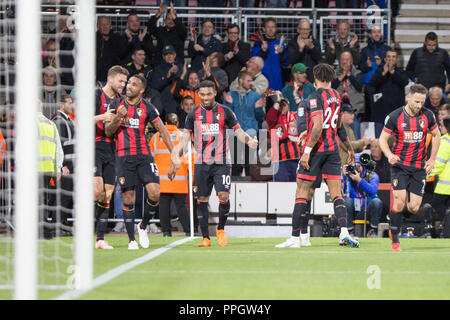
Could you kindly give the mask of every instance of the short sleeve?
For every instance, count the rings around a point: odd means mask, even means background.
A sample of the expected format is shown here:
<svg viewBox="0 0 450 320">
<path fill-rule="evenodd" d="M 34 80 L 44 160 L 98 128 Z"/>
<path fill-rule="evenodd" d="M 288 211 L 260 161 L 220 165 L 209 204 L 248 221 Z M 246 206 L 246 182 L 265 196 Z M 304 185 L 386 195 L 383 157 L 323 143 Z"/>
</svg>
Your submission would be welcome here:
<svg viewBox="0 0 450 320">
<path fill-rule="evenodd" d="M 240 128 L 240 125 L 234 112 L 232 111 L 228 108 L 224 108 L 225 116 L 225 124 L 229 127 L 227 128 L 231 128 L 235 131 Z"/>
<path fill-rule="evenodd" d="M 300 103 L 297 110 L 297 118 L 296 122 L 298 133 L 300 133 L 306 130 L 307 130 L 306 120 L 306 116 L 307 100 L 304 100 L 300 102 Z"/>
<path fill-rule="evenodd" d="M 147 115 L 147 120 L 152 122 L 152 124 L 155 124 L 161 121 L 158 110 L 152 104 L 148 102 L 146 102 L 145 105 L 146 105 Z"/>
<path fill-rule="evenodd" d="M 185 131 L 187 131 L 192 132 L 194 129 L 194 122 L 195 114 L 194 110 L 196 109 L 192 109 L 187 115 L 185 121 Z"/>
<path fill-rule="evenodd" d="M 102 94 L 101 90 L 97 89 L 96 90 L 96 100 L 95 104 L 96 106 L 95 115 L 100 115 L 102 104 L 101 94 Z"/>
<path fill-rule="evenodd" d="M 318 114 L 323 114 L 324 105 L 323 100 L 321 96 L 315 92 L 308 97 L 308 111 L 310 112 L 311 116 L 311 118 Z"/>
<path fill-rule="evenodd" d="M 427 117 L 429 125 L 429 131 L 431 131 L 435 130 L 437 126 L 437 122 L 434 113 L 432 111 L 428 111 L 430 112 L 427 112 Z"/>
<path fill-rule="evenodd" d="M 383 131 L 384 131 L 389 134 L 391 134 L 394 130 L 396 127 L 396 117 L 394 113 L 391 113 L 385 118 Z"/>
</svg>

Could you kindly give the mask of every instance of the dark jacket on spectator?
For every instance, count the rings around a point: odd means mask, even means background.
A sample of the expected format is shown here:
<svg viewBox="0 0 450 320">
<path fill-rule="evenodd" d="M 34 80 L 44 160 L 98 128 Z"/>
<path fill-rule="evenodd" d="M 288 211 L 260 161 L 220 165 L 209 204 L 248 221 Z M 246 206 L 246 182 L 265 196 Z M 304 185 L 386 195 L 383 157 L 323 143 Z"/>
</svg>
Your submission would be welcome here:
<svg viewBox="0 0 450 320">
<path fill-rule="evenodd" d="M 138 35 L 132 35 L 132 40 L 128 42 L 128 38 L 124 33 L 122 36 L 122 41 L 126 46 L 123 61 L 122 59 L 123 64 L 127 63 L 131 60 L 131 56 L 133 51 L 136 47 L 140 47 L 145 50 L 146 58 L 146 63 L 150 65 L 155 65 L 156 57 L 160 57 L 162 55 L 159 53 L 157 53 L 157 50 L 153 44 L 153 41 L 148 32 L 144 37 L 142 43 L 139 39 Z"/>
<path fill-rule="evenodd" d="M 361 115 L 365 113 L 365 101 L 363 91 L 363 74 L 353 64 L 351 75 L 347 77 L 341 82 L 338 78 L 340 75 L 340 69 L 338 66 L 336 73 L 336 78 L 332 81 L 331 86 L 339 92 L 344 104 L 345 96 L 343 94 L 346 88 L 348 95 L 349 101 L 355 112 L 355 116 Z"/>
<path fill-rule="evenodd" d="M 75 123 L 71 120 L 69 116 L 58 110 L 52 119 L 55 124 L 57 128 L 59 133 L 64 154 L 63 166 L 67 166 L 72 174 L 73 172 L 73 163 L 75 151 Z"/>
<path fill-rule="evenodd" d="M 369 37 L 367 46 L 361 50 L 360 59 L 360 63 L 359 68 L 364 74 L 364 84 L 368 84 L 372 76 L 378 67 L 375 57 L 376 56 L 380 57 L 383 62 L 384 58 L 387 50 L 391 49 L 391 47 L 385 44 L 383 38 L 378 42 L 374 42 Z M 372 64 L 371 68 L 367 66 L 367 59 L 370 58 Z"/>
<path fill-rule="evenodd" d="M 250 44 L 239 40 L 238 47 L 238 52 L 231 60 L 226 60 L 223 68 L 228 76 L 229 83 L 236 79 L 238 75 L 242 68 L 246 66 L 246 62 L 250 59 L 251 53 L 251 49 Z M 229 42 L 224 42 L 226 43 L 222 43 L 222 53 L 225 55 L 232 51 L 235 45 Z"/>
<path fill-rule="evenodd" d="M 411 55 L 406 70 L 410 79 L 424 85 L 428 89 L 434 86 L 438 86 L 445 90 L 446 77 L 445 73 L 446 71 L 448 80 L 450 83 L 450 58 L 448 52 L 438 46 L 431 54 L 426 48 L 424 44 L 423 46 L 414 50 Z"/>
<path fill-rule="evenodd" d="M 436 118 L 438 117 L 438 111 L 439 111 L 437 107 L 432 106 L 428 95 L 425 101 L 424 106 L 424 107 L 430 110 L 434 113 Z M 442 97 L 440 103 L 439 102 L 439 107 L 447 103 L 450 103 L 449 99 L 447 99 L 444 97 Z"/>
<path fill-rule="evenodd" d="M 205 51 L 196 51 L 194 48 L 195 43 L 191 40 L 188 46 L 188 55 L 192 58 L 191 63 L 191 69 L 194 71 L 198 71 L 203 68 L 202 62 L 205 62 L 207 57 L 214 52 L 222 52 L 222 44 L 213 34 L 206 44 L 203 39 L 203 35 L 199 35 L 197 39 L 197 44 L 203 47 Z"/>
<path fill-rule="evenodd" d="M 391 166 L 388 161 L 384 154 L 382 154 L 382 158 L 379 160 L 374 160 L 376 164 L 375 170 L 374 171 L 378 174 L 380 183 L 390 183 L 391 181 Z"/>
<path fill-rule="evenodd" d="M 175 27 L 170 29 L 164 26 L 157 27 L 156 23 L 158 19 L 154 15 L 150 17 L 148 24 L 148 29 L 149 33 L 153 35 L 157 40 L 156 50 L 157 52 L 155 63 L 158 64 L 162 62 L 162 48 L 167 45 L 172 45 L 175 50 L 177 55 L 176 59 L 177 63 L 184 63 L 184 46 L 187 35 L 187 30 L 185 26 L 179 18 L 174 19 Z"/>
<path fill-rule="evenodd" d="M 345 44 L 343 46 L 336 35 L 333 41 L 335 47 L 335 51 L 334 55 L 331 51 L 331 48 L 329 47 L 328 42 L 326 42 L 325 49 L 325 61 L 329 64 L 333 65 L 334 64 L 336 59 L 340 60 L 339 59 L 340 55 L 343 51 L 350 51 L 352 55 L 353 59 L 353 64 L 357 66 L 359 65 L 360 61 L 360 46 L 358 41 L 352 49 L 349 44 L 353 36 L 349 35 L 347 40 Z"/>
<path fill-rule="evenodd" d="M 104 40 L 101 34 L 97 31 L 96 36 L 96 80 L 104 82 L 107 80 L 107 75 L 109 68 L 115 65 L 120 65 L 122 60 L 125 56 L 127 52 L 127 47 L 122 38 L 118 33 L 111 32 L 108 40 Z"/>
<path fill-rule="evenodd" d="M 222 94 L 228 87 L 229 86 L 228 77 L 226 73 L 222 68 L 218 67 L 212 67 L 211 69 L 211 73 L 215 80 L 218 87 L 217 89 L 219 98 Z M 200 79 L 203 79 L 204 73 L 203 69 L 202 69 L 198 71 L 198 75 Z"/>
<path fill-rule="evenodd" d="M 287 49 L 288 61 L 289 65 L 293 65 L 297 63 L 302 63 L 309 68 L 307 71 L 308 80 L 313 83 L 314 79 L 312 71 L 313 67 L 319 63 L 321 59 L 321 49 L 320 44 L 317 40 L 313 40 L 314 47 L 311 49 L 306 46 L 302 52 L 299 51 L 299 47 L 297 41 L 298 34 L 297 36 L 289 41 L 287 45 Z"/>
<path fill-rule="evenodd" d="M 171 113 L 176 113 L 176 111 L 178 104 L 172 95 L 171 90 L 174 84 L 180 77 L 182 70 L 182 64 L 177 64 L 179 70 L 178 70 L 177 74 L 167 78 L 168 71 L 173 65 L 168 63 L 164 62 L 155 68 L 152 77 L 150 85 L 151 88 L 155 89 L 161 93 L 161 99 L 163 102 L 163 111 L 161 115 L 164 120 L 164 114 Z"/>
<path fill-rule="evenodd" d="M 382 74 L 384 65 L 380 65 L 373 75 L 369 83 L 369 87 L 374 91 L 371 95 L 371 121 L 383 123 L 387 115 L 396 109 L 404 105 L 405 105 L 405 86 L 409 83 L 407 73 L 401 68 L 395 68 L 394 75 L 389 72 L 384 76 Z"/>
</svg>

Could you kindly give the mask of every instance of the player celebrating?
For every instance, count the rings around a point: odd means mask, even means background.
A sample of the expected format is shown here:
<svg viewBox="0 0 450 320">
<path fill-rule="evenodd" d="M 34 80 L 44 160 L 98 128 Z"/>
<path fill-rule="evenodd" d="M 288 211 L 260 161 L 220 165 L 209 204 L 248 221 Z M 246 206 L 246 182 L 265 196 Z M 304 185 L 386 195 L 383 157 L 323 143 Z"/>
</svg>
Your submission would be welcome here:
<svg viewBox="0 0 450 320">
<path fill-rule="evenodd" d="M 148 146 L 144 132 L 147 123 L 151 121 L 155 128 L 160 132 L 162 139 L 170 151 L 174 148 L 168 132 L 161 120 L 158 112 L 154 106 L 140 97 L 146 89 L 146 79 L 140 75 L 135 75 L 130 78 L 126 87 L 126 97 L 114 100 L 110 107 L 116 110 L 116 115 L 113 120 L 106 125 L 106 136 L 114 136 L 116 147 L 116 172 L 122 192 L 124 221 L 129 238 L 128 250 L 137 250 L 138 246 L 135 240 L 134 221 L 135 189 L 136 177 L 143 183 L 148 195 L 146 202 L 150 210 L 145 210 L 142 222 L 138 225 L 139 241 L 142 248 L 149 248 L 149 241 L 146 228 L 152 215 L 156 213 L 160 194 L 158 169 L 154 161 Z M 172 163 L 168 175 L 172 175 L 173 168 Z"/>
<path fill-rule="evenodd" d="M 112 121 L 113 113 L 109 106 L 113 99 L 120 97 L 127 81 L 128 71 L 124 68 L 120 66 L 113 66 L 108 70 L 107 82 L 105 86 L 96 90 L 96 115 L 94 119 L 96 126 L 95 161 L 94 174 L 94 198 L 96 202 L 95 211 L 95 216 L 97 220 L 97 234 L 96 249 L 114 249 L 104 239 L 104 234 L 106 230 L 109 213 L 110 203 L 114 188 L 115 180 L 115 163 L 112 139 L 105 134 L 105 122 Z"/>
<path fill-rule="evenodd" d="M 276 246 L 278 248 L 292 247 L 296 248 L 300 247 L 302 242 L 305 246 L 310 245 L 309 236 L 307 231 L 309 214 L 306 214 L 308 203 L 311 199 L 314 192 L 313 182 L 324 177 L 327 184 L 334 206 L 334 212 L 337 218 L 340 229 L 339 242 L 344 245 L 349 245 L 353 247 L 359 247 L 359 243 L 349 235 L 347 228 L 346 208 L 341 189 L 341 163 L 338 148 L 337 135 L 339 131 L 339 136 L 349 150 L 349 163 L 353 163 L 355 158 L 353 151 L 347 138 L 345 130 L 337 130 L 341 127 L 341 100 L 338 92 L 330 87 L 331 82 L 335 75 L 334 69 L 329 64 L 318 64 L 313 69 L 316 91 L 309 96 L 305 106 L 307 129 L 306 141 L 300 161 L 297 176 L 297 184 L 296 197 L 292 221 L 292 235 L 286 241 Z M 301 133 L 302 117 L 298 117 L 297 125 Z"/>
<path fill-rule="evenodd" d="M 433 112 L 423 107 L 428 90 L 421 84 L 414 84 L 410 88 L 407 98 L 407 105 L 391 112 L 386 118 L 384 128 L 379 139 L 381 149 L 391 165 L 391 181 L 393 189 L 393 204 L 390 213 L 390 230 L 392 238 L 392 251 L 401 251 L 398 235 L 401 229 L 402 215 L 407 197 L 407 191 L 409 191 L 409 200 L 405 209 L 414 214 L 420 207 L 424 191 L 426 175 L 433 171 L 435 159 L 439 148 L 440 134 Z M 426 136 L 429 130 L 432 135 L 431 157 L 427 160 Z M 388 145 L 388 138 L 392 133 L 394 137 L 394 142 L 391 150 Z"/>
<path fill-rule="evenodd" d="M 208 219 L 209 215 L 208 204 L 213 185 L 218 195 L 219 201 L 219 223 L 216 231 L 218 244 L 223 247 L 227 245 L 227 241 L 224 228 L 230 208 L 229 195 L 231 184 L 230 180 L 231 164 L 227 129 L 232 128 L 240 141 L 247 144 L 253 149 L 257 148 L 258 140 L 249 136 L 241 128 L 234 113 L 228 108 L 217 103 L 215 99 L 217 92 L 215 84 L 210 81 L 206 80 L 201 82 L 199 89 L 200 104 L 190 111 L 186 118 L 185 131 L 181 139 L 181 143 L 176 146 L 172 153 L 172 158 L 175 168 L 179 168 L 180 162 L 179 156 L 187 147 L 193 134 L 196 153 L 195 159 L 193 191 L 198 200 L 198 216 L 203 237 L 199 247 L 210 247 L 211 243 L 208 230 Z"/>
</svg>

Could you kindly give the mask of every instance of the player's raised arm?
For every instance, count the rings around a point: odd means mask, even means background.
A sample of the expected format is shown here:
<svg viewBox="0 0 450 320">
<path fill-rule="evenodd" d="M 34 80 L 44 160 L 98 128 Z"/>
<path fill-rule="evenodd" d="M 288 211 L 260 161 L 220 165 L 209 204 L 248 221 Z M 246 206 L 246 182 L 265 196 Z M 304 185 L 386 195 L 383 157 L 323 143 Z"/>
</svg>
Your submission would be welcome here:
<svg viewBox="0 0 450 320">
<path fill-rule="evenodd" d="M 126 117 L 127 112 L 127 108 L 123 105 L 121 105 L 118 109 L 117 114 L 112 120 L 112 121 L 106 124 L 105 127 L 105 132 L 106 136 L 111 137 L 114 135 L 118 128 L 121 120 Z"/>
<path fill-rule="evenodd" d="M 165 144 L 169 150 L 171 153 L 174 147 L 172 140 L 171 140 L 169 132 L 168 132 L 166 127 L 164 126 L 162 121 L 157 121 L 159 122 L 154 123 L 154 127 L 159 131 L 162 139 Z"/>
</svg>

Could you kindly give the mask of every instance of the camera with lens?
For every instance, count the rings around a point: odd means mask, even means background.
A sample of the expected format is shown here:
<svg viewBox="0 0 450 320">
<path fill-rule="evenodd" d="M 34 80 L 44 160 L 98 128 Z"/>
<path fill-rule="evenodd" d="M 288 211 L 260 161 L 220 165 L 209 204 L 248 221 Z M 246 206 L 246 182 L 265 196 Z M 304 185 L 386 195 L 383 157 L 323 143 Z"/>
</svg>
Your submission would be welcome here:
<svg viewBox="0 0 450 320">
<path fill-rule="evenodd" d="M 371 155 L 367 153 L 362 153 L 364 154 L 361 154 L 359 161 L 362 166 L 368 171 L 374 171 L 376 166 L 376 162 L 372 160 Z"/>
<path fill-rule="evenodd" d="M 357 172 L 356 166 L 354 165 L 349 165 L 346 168 L 346 172 L 344 173 L 348 176 L 350 174 L 356 174 Z"/>
</svg>

